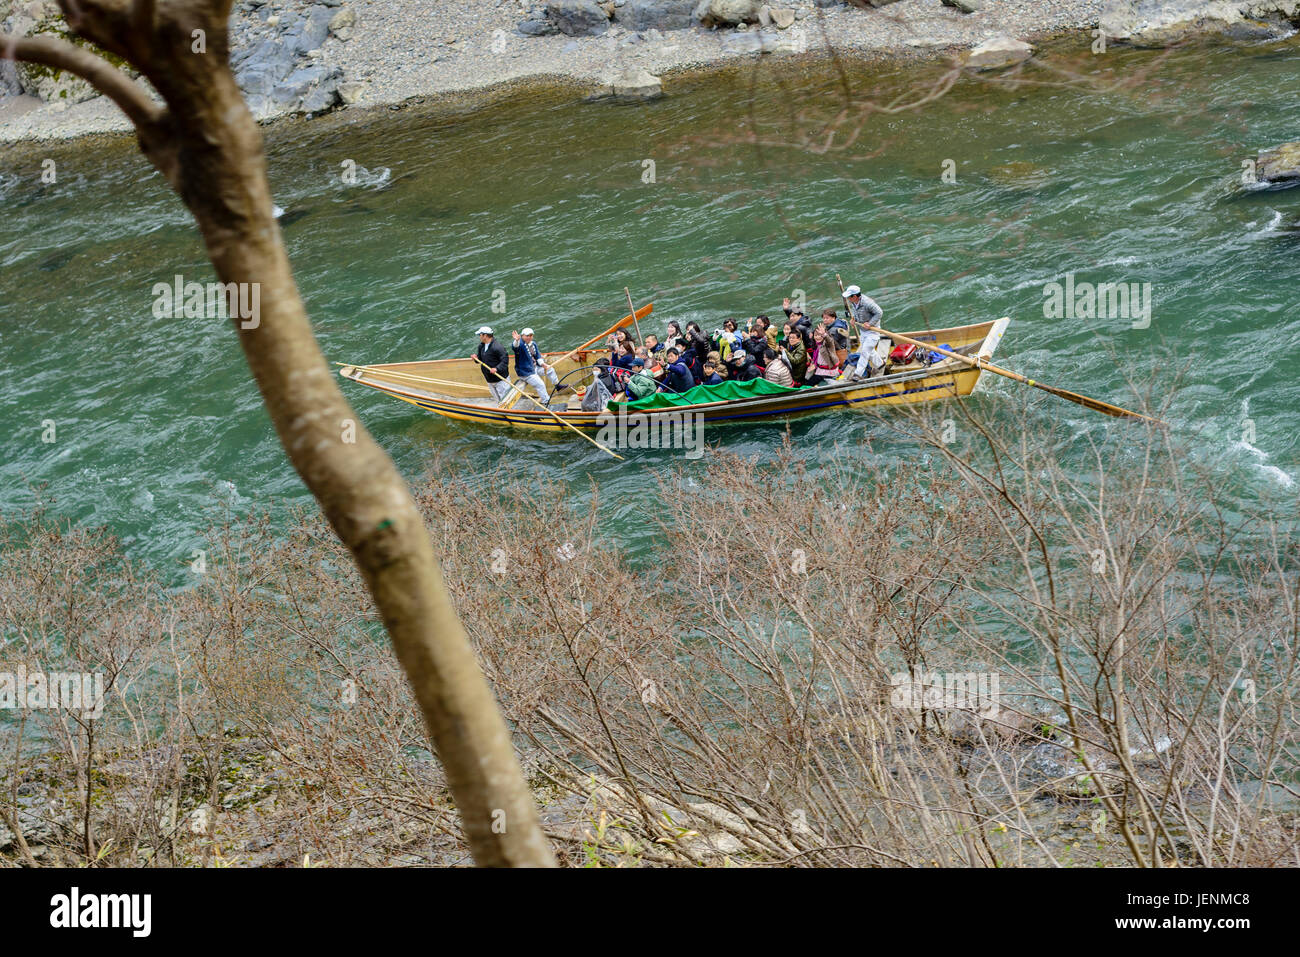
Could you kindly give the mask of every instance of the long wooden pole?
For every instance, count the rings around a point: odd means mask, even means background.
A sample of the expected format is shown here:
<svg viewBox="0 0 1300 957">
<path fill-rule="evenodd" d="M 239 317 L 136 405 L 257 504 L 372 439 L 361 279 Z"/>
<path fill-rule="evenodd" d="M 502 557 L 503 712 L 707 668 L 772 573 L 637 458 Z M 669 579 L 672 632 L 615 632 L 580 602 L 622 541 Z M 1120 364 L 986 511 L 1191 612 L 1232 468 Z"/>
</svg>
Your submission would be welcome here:
<svg viewBox="0 0 1300 957">
<path fill-rule="evenodd" d="M 836 278 L 840 291 L 841 298 L 844 303 L 846 314 L 846 318 L 852 330 L 858 334 L 859 342 L 861 342 L 860 327 L 855 318 L 850 304 L 848 303 L 847 298 L 844 294 L 845 288 L 840 275 L 837 273 Z"/>
<path fill-rule="evenodd" d="M 904 342 L 935 351 L 973 367 L 979 368 L 1036 388 L 1085 407 L 1112 416 L 1140 419 L 1161 427 L 1169 427 L 1163 421 L 1095 399 L 1034 380 L 1023 375 L 994 365 L 981 358 L 973 358 L 887 330 L 879 328 L 880 333 L 892 340 Z"/>
<path fill-rule="evenodd" d="M 614 458 L 624 462 L 624 458 L 564 420 L 547 406 L 542 404 L 538 400 L 519 389 L 514 383 L 505 378 L 504 380 L 513 390 L 529 400 L 549 414 L 564 427 L 568 428 Z M 473 356 L 474 360 L 485 369 L 495 374 L 495 370 L 484 363 L 478 356 Z"/>
<path fill-rule="evenodd" d="M 634 325 L 636 332 L 638 341 L 644 345 L 644 339 L 639 329 L 639 323 L 636 317 L 637 312 L 631 296 L 629 287 L 625 287 L 625 294 L 629 307 L 630 313 L 633 317 Z"/>
</svg>

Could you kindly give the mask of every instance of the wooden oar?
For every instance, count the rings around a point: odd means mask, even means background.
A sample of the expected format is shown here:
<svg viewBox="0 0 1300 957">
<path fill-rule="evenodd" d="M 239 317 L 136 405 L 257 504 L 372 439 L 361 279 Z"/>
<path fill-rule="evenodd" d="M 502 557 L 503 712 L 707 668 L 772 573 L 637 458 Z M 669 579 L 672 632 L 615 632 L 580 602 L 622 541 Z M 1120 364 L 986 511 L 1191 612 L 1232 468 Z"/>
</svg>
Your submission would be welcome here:
<svg viewBox="0 0 1300 957">
<path fill-rule="evenodd" d="M 563 426 L 573 431 L 600 449 L 616 459 L 624 462 L 624 458 L 575 427 L 570 423 L 564 421 L 559 415 L 532 396 L 528 395 L 507 379 L 503 379 L 512 389 L 544 410 Z M 486 365 L 483 361 L 474 355 L 474 360 L 486 370 L 495 373 L 495 369 Z"/>
<path fill-rule="evenodd" d="M 1114 417 L 1127 417 L 1143 420 L 1161 427 L 1169 427 L 1163 421 L 1095 399 L 1032 379 L 1015 372 L 996 366 L 981 358 L 973 358 L 902 335 L 878 327 L 880 333 L 892 340 L 906 342 L 923 349 L 928 349 L 958 360 L 966 364 L 1042 390 L 1063 399 Z"/>
<path fill-rule="evenodd" d="M 621 329 L 636 322 L 639 318 L 643 318 L 653 312 L 653 304 L 651 303 L 625 317 L 609 329 L 574 349 L 569 353 L 556 360 L 551 365 L 556 366 Z"/>
</svg>

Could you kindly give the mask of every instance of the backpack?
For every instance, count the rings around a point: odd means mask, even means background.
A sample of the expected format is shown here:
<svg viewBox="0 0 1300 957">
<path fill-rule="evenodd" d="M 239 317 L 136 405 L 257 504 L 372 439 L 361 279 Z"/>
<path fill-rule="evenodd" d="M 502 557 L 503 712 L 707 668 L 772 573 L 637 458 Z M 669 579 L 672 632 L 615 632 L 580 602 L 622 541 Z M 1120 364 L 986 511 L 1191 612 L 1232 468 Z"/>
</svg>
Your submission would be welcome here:
<svg viewBox="0 0 1300 957">
<path fill-rule="evenodd" d="M 943 353 L 933 350 L 929 350 L 924 360 L 925 364 L 932 365 L 940 362 L 949 357 Z M 945 343 L 939 347 L 951 352 L 952 348 L 949 344 Z"/>
<path fill-rule="evenodd" d="M 612 396 L 611 392 L 607 389 L 601 377 L 596 377 L 595 381 L 586 391 L 582 398 L 581 406 L 583 411 L 590 412 L 599 412 L 605 409 Z"/>
</svg>

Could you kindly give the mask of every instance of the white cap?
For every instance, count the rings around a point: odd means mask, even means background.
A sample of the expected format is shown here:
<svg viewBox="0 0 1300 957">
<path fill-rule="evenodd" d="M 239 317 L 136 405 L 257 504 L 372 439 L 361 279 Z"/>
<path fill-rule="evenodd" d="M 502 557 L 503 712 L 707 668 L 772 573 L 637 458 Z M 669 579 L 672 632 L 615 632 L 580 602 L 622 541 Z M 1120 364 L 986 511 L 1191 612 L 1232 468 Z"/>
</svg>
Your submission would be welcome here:
<svg viewBox="0 0 1300 957">
<path fill-rule="evenodd" d="M 493 331 L 490 327 L 486 326 L 482 326 L 477 330 L 476 335 L 492 335 Z"/>
<path fill-rule="evenodd" d="M 533 329 L 527 327 L 521 330 L 521 335 L 526 336 L 530 336 L 534 334 Z"/>
<path fill-rule="evenodd" d="M 844 297 L 849 297 L 861 294 L 861 289 L 856 285 L 850 285 L 844 292 Z"/>
</svg>

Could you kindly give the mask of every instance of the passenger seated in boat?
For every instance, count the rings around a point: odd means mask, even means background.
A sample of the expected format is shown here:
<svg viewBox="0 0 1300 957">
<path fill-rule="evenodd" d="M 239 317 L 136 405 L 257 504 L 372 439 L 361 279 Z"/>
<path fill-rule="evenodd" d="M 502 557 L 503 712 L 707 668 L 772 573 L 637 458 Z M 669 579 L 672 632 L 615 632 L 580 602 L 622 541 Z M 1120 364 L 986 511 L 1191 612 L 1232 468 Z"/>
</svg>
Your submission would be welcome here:
<svg viewBox="0 0 1300 957">
<path fill-rule="evenodd" d="M 749 354 L 743 349 L 736 349 L 725 362 L 729 379 L 733 381 L 742 382 L 751 380 L 760 377 L 761 373 Z"/>
<path fill-rule="evenodd" d="M 723 327 L 715 333 L 715 342 L 724 362 L 729 360 L 733 350 L 740 349 L 742 344 L 742 338 L 738 331 L 738 325 L 734 319 L 728 319 L 723 322 Z"/>
<path fill-rule="evenodd" d="M 839 365 L 843 365 L 847 358 L 850 341 L 848 323 L 838 317 L 836 310 L 828 308 L 823 310 L 821 318 L 821 326 L 832 339 L 833 346 L 836 351 Z"/>
<path fill-rule="evenodd" d="M 658 341 L 658 338 L 653 334 L 648 334 L 645 339 L 645 348 L 648 353 L 653 354 L 664 350 L 664 345 Z"/>
<path fill-rule="evenodd" d="M 794 329 L 793 324 L 787 322 L 784 327 L 784 333 L 782 343 L 779 351 L 781 356 L 790 370 L 794 384 L 802 384 L 805 380 L 808 370 L 808 353 L 802 335 Z"/>
<path fill-rule="evenodd" d="M 749 333 L 742 344 L 743 348 L 754 362 L 761 367 L 766 367 L 765 353 L 768 349 L 768 344 L 764 328 L 761 323 L 756 322 L 751 325 Z"/>
<path fill-rule="evenodd" d="M 711 343 L 697 322 L 689 322 L 686 328 L 687 345 L 683 355 L 683 359 L 691 370 L 698 384 L 703 378 L 703 366 L 712 350 Z"/>
<path fill-rule="evenodd" d="M 792 329 L 800 335 L 804 342 L 805 349 L 811 352 L 813 344 L 812 339 L 812 322 L 810 318 L 803 314 L 802 310 L 797 307 L 787 307 L 785 310 L 787 314 L 788 324 Z"/>
<path fill-rule="evenodd" d="M 611 361 L 621 355 L 625 343 L 630 343 L 635 344 L 632 338 L 626 330 L 621 329 L 606 339 L 606 345 L 611 349 Z"/>
<path fill-rule="evenodd" d="M 646 347 L 642 346 L 637 348 L 636 353 L 637 360 L 641 365 L 646 373 L 652 376 L 658 381 L 663 377 L 663 368 L 659 357 L 650 354 Z"/>
<path fill-rule="evenodd" d="M 833 338 L 824 326 L 819 326 L 813 331 L 814 345 L 810 379 L 811 385 L 818 386 L 835 380 L 841 371 Z"/>
<path fill-rule="evenodd" d="M 789 387 L 793 387 L 794 381 L 791 368 L 783 358 L 773 349 L 766 349 L 765 358 L 766 366 L 764 376 L 766 380 L 775 384 Z"/>
<path fill-rule="evenodd" d="M 618 381 L 612 373 L 612 369 L 609 359 L 601 356 L 596 362 L 594 371 L 596 379 L 611 396 L 620 391 L 621 387 Z"/>
<path fill-rule="evenodd" d="M 760 315 L 756 317 L 756 322 L 761 323 L 767 342 L 768 348 L 777 349 L 779 341 L 779 335 L 770 318 L 765 315 Z"/>
<path fill-rule="evenodd" d="M 670 347 L 665 350 L 667 365 L 665 373 L 665 383 L 667 391 L 671 393 L 682 393 L 694 387 L 695 383 L 694 378 L 689 369 L 680 359 L 680 354 L 678 350 Z"/>
<path fill-rule="evenodd" d="M 682 333 L 679 323 L 675 321 L 670 321 L 667 325 L 667 332 L 664 338 L 663 343 L 665 349 L 670 349 L 675 348 L 680 351 L 685 344 L 685 338 Z"/>
<path fill-rule="evenodd" d="M 811 338 L 812 320 L 803 311 L 801 307 L 791 304 L 791 299 L 784 299 L 783 309 L 790 324 L 798 330 L 805 337 L 805 348 L 811 348 Z"/>
<path fill-rule="evenodd" d="M 631 370 L 636 359 L 635 346 L 632 340 L 628 339 L 616 347 L 615 354 L 612 360 L 612 365 L 616 368 Z"/>
<path fill-rule="evenodd" d="M 701 384 L 706 385 L 715 385 L 720 384 L 725 381 L 722 376 L 718 374 L 716 361 L 709 361 L 704 364 L 704 376 Z"/>
<path fill-rule="evenodd" d="M 638 358 L 636 369 L 628 379 L 625 390 L 627 401 L 634 401 L 655 394 L 658 390 L 659 386 L 652 374 L 646 367 L 643 359 Z"/>
</svg>

